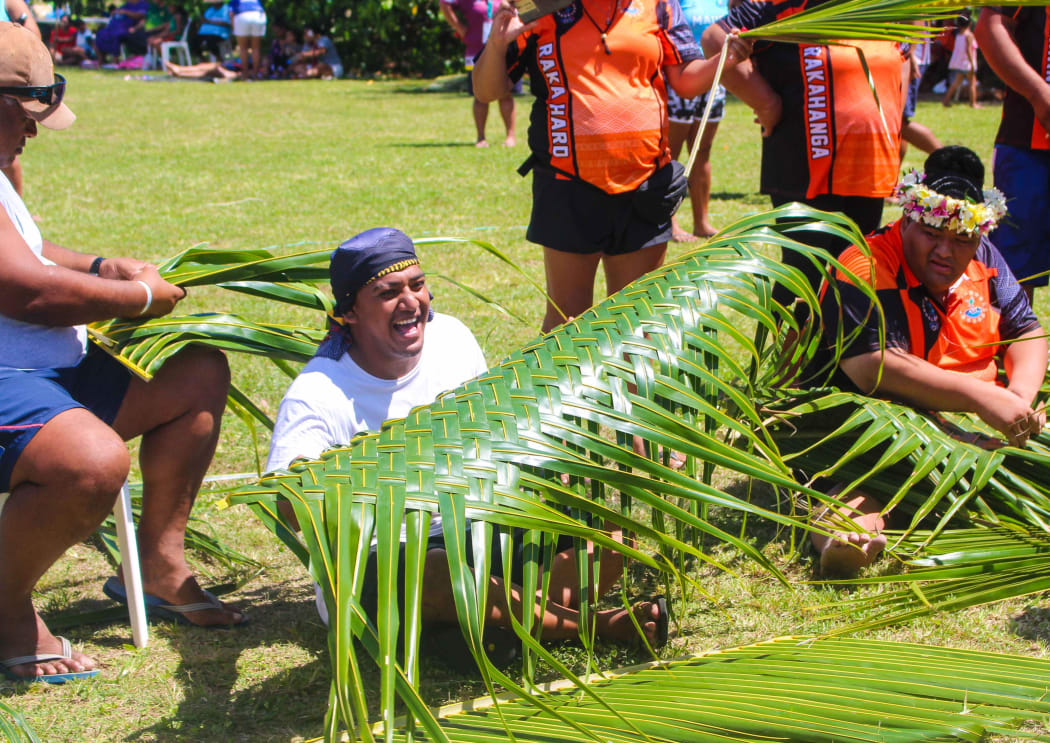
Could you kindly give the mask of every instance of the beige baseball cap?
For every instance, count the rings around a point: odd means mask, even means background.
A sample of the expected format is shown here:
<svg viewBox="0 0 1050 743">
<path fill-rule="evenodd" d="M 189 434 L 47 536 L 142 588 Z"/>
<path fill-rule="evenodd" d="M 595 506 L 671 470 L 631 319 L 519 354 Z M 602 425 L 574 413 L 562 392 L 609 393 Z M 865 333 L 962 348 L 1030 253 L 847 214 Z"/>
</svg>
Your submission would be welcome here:
<svg viewBox="0 0 1050 743">
<path fill-rule="evenodd" d="M 47 48 L 35 34 L 19 24 L 8 22 L 0 22 L 0 94 L 12 96 L 17 99 L 27 116 L 49 129 L 65 129 L 75 121 L 75 114 L 61 101 L 64 94 L 64 80 L 56 84 L 51 56 Z M 28 89 L 23 93 L 17 89 Z"/>
</svg>

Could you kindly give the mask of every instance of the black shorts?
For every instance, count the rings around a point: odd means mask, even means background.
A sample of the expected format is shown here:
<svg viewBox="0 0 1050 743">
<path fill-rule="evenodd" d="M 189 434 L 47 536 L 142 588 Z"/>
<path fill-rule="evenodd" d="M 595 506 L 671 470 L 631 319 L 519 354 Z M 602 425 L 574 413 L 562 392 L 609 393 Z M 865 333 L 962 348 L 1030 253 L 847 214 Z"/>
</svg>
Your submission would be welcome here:
<svg viewBox="0 0 1050 743">
<path fill-rule="evenodd" d="M 548 170 L 533 169 L 533 206 L 526 237 L 530 241 L 558 251 L 581 254 L 623 255 L 669 241 L 672 233 L 670 219 L 658 225 L 639 216 L 632 205 L 634 193 L 609 194 L 585 182 L 557 176 Z"/>
</svg>

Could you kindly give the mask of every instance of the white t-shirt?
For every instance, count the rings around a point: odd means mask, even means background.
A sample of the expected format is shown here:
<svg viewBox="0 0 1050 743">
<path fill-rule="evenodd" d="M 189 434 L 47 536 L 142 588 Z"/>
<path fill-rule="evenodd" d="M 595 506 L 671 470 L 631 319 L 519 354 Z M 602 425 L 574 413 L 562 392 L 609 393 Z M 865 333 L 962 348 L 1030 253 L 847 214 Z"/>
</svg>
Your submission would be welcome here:
<svg viewBox="0 0 1050 743">
<path fill-rule="evenodd" d="M 0 366 L 22 369 L 66 368 L 77 365 L 85 354 L 87 338 L 85 325 L 54 327 L 22 322 L 0 314 Z M 29 248 L 44 265 L 56 265 L 51 261 L 42 256 L 42 235 L 23 202 L 6 177 L 0 174 L 0 204 Z"/>
<path fill-rule="evenodd" d="M 338 360 L 317 357 L 311 360 L 291 384 L 280 404 L 267 464 L 269 470 L 284 469 L 298 457 L 315 458 L 334 446 L 349 444 L 354 435 L 365 430 L 378 430 L 385 421 L 403 417 L 414 407 L 432 402 L 441 393 L 451 389 L 487 370 L 482 351 L 469 329 L 458 320 L 448 315 L 436 314 L 434 319 L 426 325 L 423 350 L 418 364 L 407 376 L 391 380 L 377 378 L 366 372 L 346 353 Z"/>
<path fill-rule="evenodd" d="M 346 353 L 338 360 L 317 357 L 309 361 L 290 386 L 280 404 L 267 464 L 267 470 L 284 469 L 298 457 L 316 458 L 328 449 L 349 443 L 355 434 L 367 430 L 378 430 L 385 421 L 403 417 L 415 406 L 431 403 L 437 396 L 488 370 L 482 351 L 469 329 L 458 320 L 448 315 L 436 314 L 425 328 L 424 345 L 419 364 L 406 377 L 390 380 L 377 378 L 366 372 Z M 315 584 L 316 604 L 321 620 L 328 625 L 328 613 L 320 587 Z M 440 516 L 433 515 L 430 522 L 429 536 L 440 536 L 442 529 Z M 406 529 L 402 523 L 401 540 L 406 540 Z"/>
</svg>

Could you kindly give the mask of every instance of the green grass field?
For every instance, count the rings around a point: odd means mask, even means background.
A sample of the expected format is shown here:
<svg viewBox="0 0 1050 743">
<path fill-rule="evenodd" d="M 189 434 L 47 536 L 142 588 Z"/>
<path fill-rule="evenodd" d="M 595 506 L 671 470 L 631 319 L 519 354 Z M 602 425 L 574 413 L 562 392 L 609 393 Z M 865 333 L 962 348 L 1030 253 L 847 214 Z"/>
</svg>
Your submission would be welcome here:
<svg viewBox="0 0 1050 743">
<path fill-rule="evenodd" d="M 80 118 L 65 133 L 42 130 L 23 155 L 27 203 L 46 239 L 77 250 L 159 260 L 199 243 L 244 248 L 313 244 L 329 247 L 370 226 L 393 225 L 414 236 L 456 236 L 488 240 L 538 279 L 543 275 L 539 249 L 523 240 L 530 204 L 529 181 L 515 174 L 526 148 L 475 150 L 469 100 L 461 93 L 427 92 L 427 82 L 310 82 L 225 85 L 127 81 L 117 74 L 72 71 L 67 101 Z M 329 687 L 324 630 L 313 609 L 313 591 L 304 571 L 246 509 L 216 510 L 217 494 L 205 494 L 197 512 L 230 544 L 268 566 L 232 596 L 250 612 L 250 625 L 229 632 L 155 625 L 150 648 L 135 652 L 126 622 L 73 627 L 64 632 L 104 667 L 98 680 L 61 688 L 0 686 L 0 696 L 23 712 L 45 741 L 290 741 L 320 736 Z M 833 604 L 847 594 L 802 586 L 813 575 L 809 555 L 791 559 L 789 537 L 751 520 L 745 532 L 796 580 L 790 591 L 731 553 L 720 556 L 739 573 L 732 575 L 701 569 L 695 575 L 709 596 L 690 596 L 677 606 L 677 632 L 668 655 L 733 646 L 780 635 L 821 631 L 831 625 L 814 619 L 814 606 Z M 459 316 L 474 330 L 491 362 L 534 337 L 542 314 L 541 300 L 523 280 L 474 248 L 428 247 L 423 259 L 431 274 L 446 274 L 487 292 L 530 320 L 523 325 L 481 305 L 447 283 L 434 280 L 435 307 Z M 879 633 L 879 637 L 1046 657 L 1050 610 L 1022 601 L 935 618 Z M 768 206 L 758 187 L 759 134 L 746 107 L 731 102 L 714 147 L 713 219 L 719 226 Z M 70 551 L 39 584 L 38 607 L 49 614 L 109 607 L 100 586 L 111 570 L 96 549 L 83 544 Z M 947 143 L 968 144 L 989 164 L 1000 109 L 947 108 L 928 100 L 917 115 Z M 249 312 L 258 317 L 321 324 L 321 318 L 217 291 L 196 290 L 179 310 Z M 247 471 L 267 452 L 265 439 L 257 449 L 245 426 L 229 415 L 211 475 Z M 233 358 L 235 380 L 274 413 L 287 380 L 264 361 Z M 482 693 L 474 681 L 429 668 L 424 696 L 435 705 Z M 604 647 L 601 662 L 621 666 L 647 659 L 636 651 Z M 205 583 L 246 577 L 204 563 Z M 530 97 L 518 100 L 519 140 L 524 141 Z M 501 125 L 493 108 L 489 140 L 501 141 Z M 568 644 L 557 651 L 568 661 L 579 660 L 580 649 Z M 911 152 L 905 164 L 921 166 L 921 155 Z M 720 525 L 739 530 L 733 516 Z M 1047 310 L 1044 291 L 1038 309 Z"/>
</svg>

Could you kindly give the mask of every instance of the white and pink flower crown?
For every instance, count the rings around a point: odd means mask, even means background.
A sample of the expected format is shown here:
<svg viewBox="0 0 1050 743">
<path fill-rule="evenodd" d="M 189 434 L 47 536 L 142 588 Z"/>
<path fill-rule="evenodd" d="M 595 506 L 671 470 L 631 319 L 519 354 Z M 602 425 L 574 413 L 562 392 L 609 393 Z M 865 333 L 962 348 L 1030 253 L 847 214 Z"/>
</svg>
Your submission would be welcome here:
<svg viewBox="0 0 1050 743">
<path fill-rule="evenodd" d="M 946 228 L 970 237 L 976 233 L 983 236 L 994 229 L 1007 210 L 1005 196 L 997 188 L 983 189 L 984 202 L 979 202 L 949 197 L 932 190 L 924 184 L 925 176 L 923 172 L 912 169 L 903 175 L 896 188 L 895 194 L 906 216 L 913 221 L 922 222 L 935 228 Z"/>
</svg>

